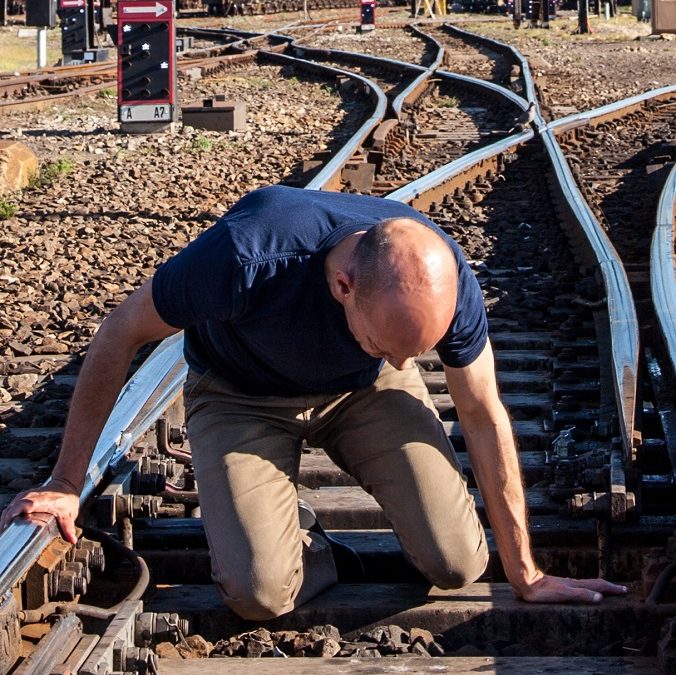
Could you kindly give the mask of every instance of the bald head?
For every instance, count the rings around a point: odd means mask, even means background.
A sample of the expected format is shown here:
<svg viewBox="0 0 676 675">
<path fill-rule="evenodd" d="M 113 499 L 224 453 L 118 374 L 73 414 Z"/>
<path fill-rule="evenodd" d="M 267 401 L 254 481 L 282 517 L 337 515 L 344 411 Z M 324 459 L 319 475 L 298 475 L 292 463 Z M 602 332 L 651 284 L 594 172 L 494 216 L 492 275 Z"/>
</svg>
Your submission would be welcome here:
<svg viewBox="0 0 676 675">
<path fill-rule="evenodd" d="M 381 222 L 360 235 L 342 269 L 333 288 L 335 297 L 344 305 L 351 330 L 367 353 L 385 358 L 394 365 L 403 364 L 404 360 L 434 346 L 443 336 L 451 322 L 455 310 L 457 287 L 457 263 L 447 242 L 436 231 L 413 219 L 400 218 Z"/>
<path fill-rule="evenodd" d="M 417 221 L 406 217 L 382 221 L 363 234 L 354 249 L 350 265 L 355 284 L 356 302 L 360 305 L 379 300 L 386 294 L 390 296 L 396 295 L 411 296 L 422 302 L 426 297 L 447 306 L 450 301 L 455 307 L 455 294 L 457 282 L 457 265 L 451 250 L 446 241 L 437 232 Z"/>
</svg>

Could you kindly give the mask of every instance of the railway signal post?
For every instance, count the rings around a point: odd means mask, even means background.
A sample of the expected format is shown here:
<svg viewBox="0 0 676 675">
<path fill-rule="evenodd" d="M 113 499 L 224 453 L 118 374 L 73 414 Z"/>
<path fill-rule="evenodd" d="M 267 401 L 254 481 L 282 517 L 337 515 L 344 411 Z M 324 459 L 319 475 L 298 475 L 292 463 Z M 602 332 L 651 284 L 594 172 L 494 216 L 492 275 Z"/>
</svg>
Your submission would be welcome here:
<svg viewBox="0 0 676 675">
<path fill-rule="evenodd" d="M 63 64 L 90 63 L 108 60 L 108 50 L 97 47 L 95 43 L 96 25 L 95 15 L 96 11 L 94 0 L 59 0 L 59 8 L 58 13 L 61 21 Z"/>
<path fill-rule="evenodd" d="M 375 12 L 376 0 L 361 0 L 360 7 L 360 29 L 362 32 L 376 29 L 375 28 Z"/>
<path fill-rule="evenodd" d="M 118 5 L 118 116 L 123 131 L 135 133 L 146 133 L 168 130 L 177 119 L 176 82 L 175 16 L 173 0 L 119 0 Z"/>
</svg>

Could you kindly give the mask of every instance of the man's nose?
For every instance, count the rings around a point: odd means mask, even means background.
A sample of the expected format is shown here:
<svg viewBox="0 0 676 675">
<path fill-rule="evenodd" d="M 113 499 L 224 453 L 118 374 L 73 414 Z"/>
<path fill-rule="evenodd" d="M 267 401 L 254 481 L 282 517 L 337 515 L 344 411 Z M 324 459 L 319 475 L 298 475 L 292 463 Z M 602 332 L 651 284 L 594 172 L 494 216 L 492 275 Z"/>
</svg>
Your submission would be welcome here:
<svg viewBox="0 0 676 675">
<path fill-rule="evenodd" d="M 408 357 L 404 358 L 397 358 L 391 357 L 386 360 L 396 369 L 399 370 L 403 370 L 406 366 L 408 362 L 409 358 Z"/>
</svg>

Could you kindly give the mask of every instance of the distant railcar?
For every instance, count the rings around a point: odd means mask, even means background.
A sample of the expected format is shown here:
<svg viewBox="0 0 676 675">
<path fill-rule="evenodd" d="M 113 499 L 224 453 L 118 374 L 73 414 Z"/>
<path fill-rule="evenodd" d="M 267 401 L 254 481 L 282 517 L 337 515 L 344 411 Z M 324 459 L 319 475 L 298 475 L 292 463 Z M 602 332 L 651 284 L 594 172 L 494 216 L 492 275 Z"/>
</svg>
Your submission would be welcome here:
<svg viewBox="0 0 676 675">
<path fill-rule="evenodd" d="M 455 0 L 452 2 L 448 1 L 447 6 L 449 11 L 494 14 L 506 13 L 507 7 L 505 0 Z"/>
<path fill-rule="evenodd" d="M 218 16 L 268 14 L 282 12 L 289 12 L 302 11 L 305 9 L 312 10 L 332 8 L 359 8 L 359 0 L 307 0 L 307 4 L 302 0 L 202 0 L 202 6 L 206 7 L 208 14 Z M 179 0 L 179 2 L 193 3 L 195 0 Z"/>
</svg>

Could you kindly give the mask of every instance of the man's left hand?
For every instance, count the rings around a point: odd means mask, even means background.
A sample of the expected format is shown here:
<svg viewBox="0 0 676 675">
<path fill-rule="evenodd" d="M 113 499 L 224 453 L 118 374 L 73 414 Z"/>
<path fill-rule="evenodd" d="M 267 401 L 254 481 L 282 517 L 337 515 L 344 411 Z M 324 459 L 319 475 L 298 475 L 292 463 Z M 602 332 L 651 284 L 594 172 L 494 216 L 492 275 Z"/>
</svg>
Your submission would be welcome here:
<svg viewBox="0 0 676 675">
<path fill-rule="evenodd" d="M 591 579 L 575 579 L 558 577 L 542 574 L 534 581 L 527 585 L 517 589 L 517 595 L 527 602 L 541 603 L 550 602 L 567 602 L 600 603 L 604 595 L 624 595 L 627 591 L 627 587 L 611 583 L 601 578 Z"/>
</svg>

